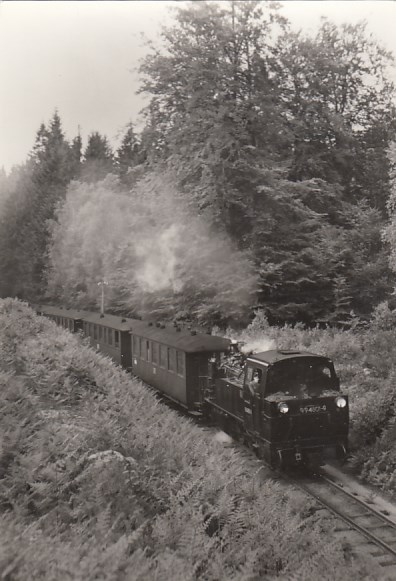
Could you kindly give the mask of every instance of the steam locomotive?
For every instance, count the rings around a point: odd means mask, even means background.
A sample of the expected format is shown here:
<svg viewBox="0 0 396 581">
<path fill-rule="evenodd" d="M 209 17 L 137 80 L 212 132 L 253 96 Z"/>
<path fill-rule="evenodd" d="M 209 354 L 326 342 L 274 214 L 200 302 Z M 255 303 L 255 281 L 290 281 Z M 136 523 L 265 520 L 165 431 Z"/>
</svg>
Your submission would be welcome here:
<svg viewBox="0 0 396 581">
<path fill-rule="evenodd" d="M 348 397 L 340 393 L 340 384 L 331 359 L 308 352 L 285 350 L 273 350 L 252 354 L 243 359 L 233 343 L 225 338 L 183 329 L 176 325 L 168 326 L 116 316 L 49 306 L 37 306 L 36 311 L 72 332 L 80 332 L 88 338 L 92 347 L 106 354 L 192 415 L 212 423 L 231 435 L 256 449 L 258 455 L 272 466 L 290 467 L 294 465 L 322 463 L 327 456 L 343 458 L 347 455 L 349 418 Z"/>
</svg>

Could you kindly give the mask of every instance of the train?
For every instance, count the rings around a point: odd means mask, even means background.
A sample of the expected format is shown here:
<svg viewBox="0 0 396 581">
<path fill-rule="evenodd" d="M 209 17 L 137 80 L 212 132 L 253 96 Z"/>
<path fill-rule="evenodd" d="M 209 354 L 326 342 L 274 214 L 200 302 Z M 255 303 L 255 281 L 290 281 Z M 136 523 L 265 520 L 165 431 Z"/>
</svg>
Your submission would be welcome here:
<svg viewBox="0 0 396 581">
<path fill-rule="evenodd" d="M 273 468 L 286 468 L 303 465 L 321 465 L 329 458 L 345 459 L 348 452 L 349 409 L 348 396 L 340 391 L 340 383 L 332 361 L 324 356 L 305 351 L 275 349 L 243 356 L 235 343 L 229 339 L 172 324 L 167 325 L 107 314 L 46 305 L 34 306 L 38 314 L 47 317 L 68 330 L 86 336 L 93 348 L 109 356 L 127 370 L 191 415 L 215 426 L 255 449 L 257 455 Z"/>
</svg>

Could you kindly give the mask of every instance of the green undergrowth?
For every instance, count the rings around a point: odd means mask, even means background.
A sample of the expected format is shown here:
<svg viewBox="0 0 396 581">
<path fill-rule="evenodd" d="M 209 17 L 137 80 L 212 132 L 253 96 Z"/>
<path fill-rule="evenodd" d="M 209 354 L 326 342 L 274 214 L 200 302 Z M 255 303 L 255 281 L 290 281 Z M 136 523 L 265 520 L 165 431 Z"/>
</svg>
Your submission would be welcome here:
<svg viewBox="0 0 396 581">
<path fill-rule="evenodd" d="M 315 513 L 311 504 L 273 481 L 259 478 L 259 463 L 256 468 L 236 450 L 219 443 L 210 430 L 204 430 L 158 402 L 153 393 L 105 357 L 92 351 L 82 339 L 35 315 L 25 304 L 8 299 L 0 301 L 0 511 L 0 577 L 6 581 L 35 579 L 185 581 L 196 579 L 220 581 L 271 579 L 381 579 L 378 568 L 367 558 L 353 559 L 347 546 L 331 539 L 331 524 Z"/>
<path fill-rule="evenodd" d="M 351 454 L 349 464 L 363 480 L 380 487 L 396 497 L 396 327 L 388 309 L 384 306 L 382 313 L 380 308 L 369 325 L 343 330 L 332 328 L 321 328 L 306 329 L 301 325 L 277 327 L 270 326 L 260 311 L 256 313 L 255 321 L 242 333 L 237 335 L 229 330 L 227 334 L 256 347 L 305 350 L 330 357 L 334 361 L 337 373 L 340 377 L 342 392 L 349 394 L 351 422 L 350 438 Z"/>
</svg>

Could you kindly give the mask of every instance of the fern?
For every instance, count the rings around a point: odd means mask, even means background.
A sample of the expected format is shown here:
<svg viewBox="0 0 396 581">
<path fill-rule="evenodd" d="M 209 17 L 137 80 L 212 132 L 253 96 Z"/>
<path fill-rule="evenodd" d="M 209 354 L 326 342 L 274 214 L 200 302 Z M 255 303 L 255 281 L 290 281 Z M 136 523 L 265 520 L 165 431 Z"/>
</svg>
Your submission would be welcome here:
<svg viewBox="0 0 396 581">
<path fill-rule="evenodd" d="M 35 316 L 27 306 L 8 300 L 0 302 L 0 432 L 1 450 L 0 509 L 3 513 L 0 531 L 0 571 L 16 581 L 28 579 L 119 580 L 181 580 L 232 581 L 295 577 L 309 581 L 322 577 L 321 562 L 325 563 L 336 579 L 364 579 L 373 566 L 367 561 L 355 563 L 339 541 L 328 549 L 329 527 L 318 514 L 311 515 L 304 504 L 291 490 L 264 478 L 259 463 L 233 449 L 222 446 L 215 438 L 213 430 L 203 430 L 160 404 L 146 388 L 104 357 L 91 351 L 80 339 Z M 300 329 L 288 329 L 288 342 L 319 341 L 320 349 L 326 350 L 326 341 L 334 340 L 335 350 L 345 348 L 345 342 L 322 336 L 315 330 L 307 335 Z M 389 422 L 383 435 L 388 451 L 380 456 L 385 472 L 392 469 L 394 458 L 391 453 L 392 427 Z M 375 463 L 367 469 L 374 478 Z"/>
</svg>

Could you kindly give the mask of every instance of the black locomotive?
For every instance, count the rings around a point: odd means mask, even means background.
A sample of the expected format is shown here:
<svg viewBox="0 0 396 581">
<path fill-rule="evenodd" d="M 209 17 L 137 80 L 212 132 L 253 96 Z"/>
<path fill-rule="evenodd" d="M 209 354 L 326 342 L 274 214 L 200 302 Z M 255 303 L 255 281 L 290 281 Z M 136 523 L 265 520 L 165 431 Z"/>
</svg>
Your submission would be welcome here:
<svg viewBox="0 0 396 581">
<path fill-rule="evenodd" d="M 214 423 L 227 432 L 256 448 L 258 454 L 272 465 L 287 466 L 321 461 L 328 455 L 344 458 L 347 453 L 349 416 L 347 396 L 340 394 L 340 384 L 330 359 L 307 352 L 272 350 L 247 356 L 242 364 L 229 365 L 234 347 L 229 339 L 182 329 L 177 326 L 165 326 L 132 319 L 48 306 L 39 306 L 35 310 L 73 332 L 80 331 L 89 338 L 92 347 L 107 354 L 124 367 L 192 414 Z"/>
</svg>

